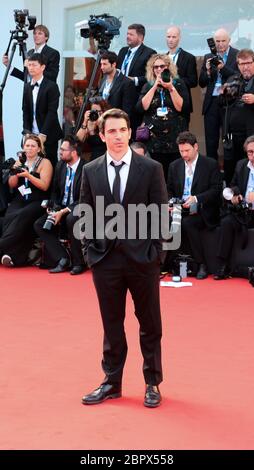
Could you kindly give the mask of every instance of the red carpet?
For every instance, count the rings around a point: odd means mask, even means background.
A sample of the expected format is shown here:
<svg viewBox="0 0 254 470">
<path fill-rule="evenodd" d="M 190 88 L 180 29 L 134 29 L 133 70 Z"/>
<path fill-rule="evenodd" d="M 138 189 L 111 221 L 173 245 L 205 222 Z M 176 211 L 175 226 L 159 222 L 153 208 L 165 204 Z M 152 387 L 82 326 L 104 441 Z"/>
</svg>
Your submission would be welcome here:
<svg viewBox="0 0 254 470">
<path fill-rule="evenodd" d="M 146 409 L 143 405 L 144 384 L 141 370 L 142 362 L 138 342 L 138 326 L 134 316 L 132 303 L 129 298 L 126 325 L 129 348 L 123 386 L 123 398 L 90 407 L 81 405 L 80 400 L 83 394 L 89 392 L 99 384 L 103 376 L 100 368 L 102 332 L 96 297 L 90 272 L 74 278 L 68 274 L 51 275 L 35 268 L 11 269 L 0 267 L 1 330 L 0 335 L 0 417 L 0 449 L 254 449 L 254 376 L 253 372 L 254 356 L 254 323 L 253 304 L 254 290 L 246 280 L 231 280 L 216 282 L 211 279 L 200 281 L 193 280 L 193 287 L 180 289 L 161 288 L 162 308 L 164 329 L 163 346 L 164 381 L 161 387 L 164 402 L 159 409 Z"/>
</svg>

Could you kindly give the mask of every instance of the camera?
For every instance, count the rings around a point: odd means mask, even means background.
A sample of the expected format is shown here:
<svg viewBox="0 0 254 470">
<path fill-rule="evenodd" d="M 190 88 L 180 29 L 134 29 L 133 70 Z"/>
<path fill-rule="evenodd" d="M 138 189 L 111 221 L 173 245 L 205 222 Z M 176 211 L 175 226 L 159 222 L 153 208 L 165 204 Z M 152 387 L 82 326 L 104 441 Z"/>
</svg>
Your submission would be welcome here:
<svg viewBox="0 0 254 470">
<path fill-rule="evenodd" d="M 97 110 L 91 110 L 89 116 L 89 120 L 93 122 L 97 121 L 99 117 L 99 114 Z"/>
<path fill-rule="evenodd" d="M 28 35 L 26 31 L 26 27 L 28 26 L 28 30 L 33 30 L 35 26 L 36 22 L 36 18 L 35 16 L 31 16 L 29 15 L 29 11 L 27 9 L 21 10 L 16 10 L 15 8 L 14 13 L 14 18 L 16 25 L 16 29 L 13 31 L 11 31 L 12 35 L 12 38 L 17 40 L 18 41 L 23 41 L 27 39 Z M 26 23 L 26 18 L 28 21 L 28 23 Z"/>
<path fill-rule="evenodd" d="M 238 106 L 244 106 L 244 104 L 241 98 L 244 92 L 244 83 L 240 76 L 239 75 L 235 75 L 232 77 L 232 81 L 228 82 L 226 82 L 223 86 L 223 95 L 222 95 L 226 102 L 227 103 L 232 103 L 236 101 Z"/>
<path fill-rule="evenodd" d="M 239 188 L 237 186 L 230 188 L 228 187 L 224 188 L 223 193 L 223 198 L 230 202 L 233 196 L 238 196 L 238 203 L 229 206 L 231 210 L 238 212 L 248 211 L 252 209 L 252 203 L 250 203 L 245 199 L 240 197 L 240 192 Z"/>
<path fill-rule="evenodd" d="M 169 208 L 173 208 L 173 206 L 177 204 L 182 206 L 184 204 L 184 200 L 181 198 L 173 197 L 169 199 L 168 204 Z"/>
<path fill-rule="evenodd" d="M 9 176 L 18 175 L 16 174 L 21 173 L 29 168 L 25 165 L 27 157 L 26 158 L 26 153 L 23 151 L 18 151 L 17 154 L 19 160 L 22 166 L 17 167 L 13 168 L 14 163 L 15 165 L 15 160 L 10 158 L 5 162 L 7 163 L 9 159 L 10 163 L 9 172 Z"/>
<path fill-rule="evenodd" d="M 101 15 L 90 15 L 90 19 L 88 22 L 88 27 L 80 29 L 80 33 L 81 37 L 86 38 L 91 37 L 98 41 L 98 47 L 108 49 L 110 44 L 110 40 L 115 36 L 120 34 L 120 28 L 122 24 L 118 18 L 105 13 Z"/>
<path fill-rule="evenodd" d="M 183 208 L 182 206 L 185 202 L 185 200 L 181 198 L 173 197 L 168 201 L 169 208 L 173 208 L 175 204 L 176 205 L 180 205 L 181 206 L 181 210 L 186 214 L 192 215 L 197 214 L 198 210 L 198 204 L 195 202 L 191 204 L 189 208 Z"/>
<path fill-rule="evenodd" d="M 209 47 L 212 55 L 213 55 L 212 59 L 210 61 L 211 66 L 217 67 L 221 61 L 223 61 L 222 57 L 217 53 L 217 50 L 216 45 L 214 39 L 214 38 L 210 37 L 212 38 L 208 38 L 207 41 Z"/>
<path fill-rule="evenodd" d="M 169 69 L 164 69 L 161 74 L 161 78 L 163 82 L 168 83 L 170 82 L 171 74 Z"/>
<path fill-rule="evenodd" d="M 59 205 L 55 204 L 55 202 L 51 200 L 43 200 L 41 204 L 41 208 L 42 207 L 48 211 L 48 215 L 43 227 L 44 230 L 51 231 L 55 224 L 55 218 L 54 216 L 57 211 L 60 210 L 61 207 Z"/>
</svg>

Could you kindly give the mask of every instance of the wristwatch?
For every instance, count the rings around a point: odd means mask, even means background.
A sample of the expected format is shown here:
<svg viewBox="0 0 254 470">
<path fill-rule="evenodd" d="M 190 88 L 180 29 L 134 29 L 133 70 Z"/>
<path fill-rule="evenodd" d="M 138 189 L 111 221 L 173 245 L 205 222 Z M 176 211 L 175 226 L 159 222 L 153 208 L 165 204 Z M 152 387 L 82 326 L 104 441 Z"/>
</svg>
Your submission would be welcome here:
<svg viewBox="0 0 254 470">
<path fill-rule="evenodd" d="M 87 128 L 88 127 L 82 124 L 81 127 L 83 130 L 86 130 Z"/>
</svg>

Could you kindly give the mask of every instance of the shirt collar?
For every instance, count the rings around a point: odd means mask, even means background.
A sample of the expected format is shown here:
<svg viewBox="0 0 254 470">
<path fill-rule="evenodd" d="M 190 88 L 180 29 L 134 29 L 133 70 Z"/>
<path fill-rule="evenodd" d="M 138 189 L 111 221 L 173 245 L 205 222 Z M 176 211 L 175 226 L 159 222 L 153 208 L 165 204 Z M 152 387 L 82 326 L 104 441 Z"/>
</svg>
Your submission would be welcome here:
<svg viewBox="0 0 254 470">
<path fill-rule="evenodd" d="M 141 45 L 140 43 L 139 45 L 132 48 L 129 47 L 129 49 L 131 52 L 131 54 L 134 54 L 138 49 Z"/>
<path fill-rule="evenodd" d="M 43 49 L 46 44 L 46 43 L 43 44 L 39 46 L 39 47 L 34 49 L 35 52 L 37 53 L 41 53 Z"/>
<path fill-rule="evenodd" d="M 32 85 L 36 84 L 35 83 L 39 84 L 37 85 L 40 86 L 42 82 L 44 77 L 42 76 L 39 80 L 35 81 L 32 79 L 31 84 Z"/>
<path fill-rule="evenodd" d="M 193 172 L 194 174 L 194 172 L 198 158 L 199 155 L 197 155 L 197 156 L 193 162 L 191 163 L 191 167 Z M 185 169 L 188 168 L 189 168 L 189 166 L 187 162 L 183 162 L 185 163 Z"/>
<path fill-rule="evenodd" d="M 75 173 L 79 164 L 80 160 L 80 157 L 73 165 L 67 164 L 68 167 L 72 168 L 73 172 Z"/>
<path fill-rule="evenodd" d="M 113 162 L 116 166 L 122 163 L 123 162 L 128 165 L 130 166 L 132 156 L 132 152 L 130 148 L 131 147 L 128 147 L 128 151 L 126 153 L 122 158 L 120 161 L 117 161 L 112 158 L 108 152 L 106 154 L 107 161 L 107 165 L 108 167 L 111 163 L 113 160 Z"/>
<path fill-rule="evenodd" d="M 247 165 L 247 166 L 250 170 L 253 174 L 254 172 L 254 165 L 251 165 L 253 164 L 249 161 Z"/>
</svg>

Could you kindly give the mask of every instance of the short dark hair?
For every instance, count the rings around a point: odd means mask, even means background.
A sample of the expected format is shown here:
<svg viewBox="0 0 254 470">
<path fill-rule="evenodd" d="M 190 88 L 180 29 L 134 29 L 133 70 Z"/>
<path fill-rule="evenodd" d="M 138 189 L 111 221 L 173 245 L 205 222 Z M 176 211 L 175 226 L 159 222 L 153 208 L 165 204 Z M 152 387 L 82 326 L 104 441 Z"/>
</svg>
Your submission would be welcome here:
<svg viewBox="0 0 254 470">
<path fill-rule="evenodd" d="M 238 64 L 239 59 L 243 59 L 242 60 L 249 58 L 247 57 L 251 57 L 254 62 L 254 51 L 251 49 L 242 49 L 237 53 L 236 58 Z"/>
<path fill-rule="evenodd" d="M 189 144 L 192 146 L 194 146 L 197 142 L 196 136 L 192 133 L 188 131 L 182 131 L 178 136 L 176 140 L 177 145 L 184 144 Z"/>
<path fill-rule="evenodd" d="M 128 114 L 122 110 L 117 108 L 113 108 L 104 112 L 100 118 L 99 119 L 99 124 L 98 122 L 99 127 L 99 131 L 103 134 L 104 134 L 105 128 L 105 124 L 107 120 L 107 119 L 112 118 L 120 119 L 124 119 L 126 122 L 128 129 L 130 129 L 130 120 Z"/>
<path fill-rule="evenodd" d="M 41 65 L 46 65 L 46 60 L 44 56 L 45 55 L 43 55 L 39 53 L 33 53 L 32 55 L 28 57 L 28 61 L 36 61 Z"/>
<path fill-rule="evenodd" d="M 101 59 L 106 60 L 107 60 L 112 64 L 117 62 L 118 57 L 116 53 L 111 51 L 107 51 L 105 52 L 101 55 Z"/>
<path fill-rule="evenodd" d="M 68 142 L 72 150 L 76 150 L 76 151 L 79 157 L 81 154 L 81 147 L 80 142 L 76 137 L 71 134 L 67 134 L 62 140 L 62 142 Z"/>
<path fill-rule="evenodd" d="M 145 143 L 137 141 L 135 141 L 131 143 L 130 147 L 135 151 L 137 149 L 143 149 L 144 153 L 144 155 L 147 151 L 147 147 Z"/>
<path fill-rule="evenodd" d="M 132 29 L 136 30 L 137 34 L 139 34 L 143 36 L 144 38 L 145 36 L 145 32 L 146 34 L 145 27 L 141 24 L 132 24 L 128 26 L 128 29 Z"/>
<path fill-rule="evenodd" d="M 254 143 L 254 135 L 250 135 L 252 136 L 247 137 L 245 141 L 243 146 L 245 151 L 247 151 L 247 147 L 249 145 L 247 144 Z"/>
</svg>

